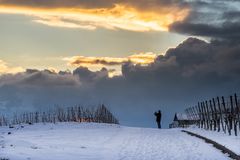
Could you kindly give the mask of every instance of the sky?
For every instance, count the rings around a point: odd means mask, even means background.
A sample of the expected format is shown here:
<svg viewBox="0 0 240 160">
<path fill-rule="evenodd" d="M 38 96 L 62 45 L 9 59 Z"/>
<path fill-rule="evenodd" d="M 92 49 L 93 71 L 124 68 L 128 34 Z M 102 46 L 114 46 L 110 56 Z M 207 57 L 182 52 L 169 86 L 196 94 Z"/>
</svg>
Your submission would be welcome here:
<svg viewBox="0 0 240 160">
<path fill-rule="evenodd" d="M 57 105 L 69 106 L 79 104 L 90 106 L 105 103 L 124 125 L 134 126 L 155 127 L 153 112 L 159 109 L 163 111 L 163 122 L 165 128 L 170 123 L 175 112 L 183 112 L 185 108 L 194 105 L 199 101 L 221 95 L 229 95 L 239 91 L 240 74 L 240 2 L 236 0 L 146 0 L 87 0 L 0 0 L 0 111 L 3 115 L 20 111 L 41 110 Z"/>
</svg>

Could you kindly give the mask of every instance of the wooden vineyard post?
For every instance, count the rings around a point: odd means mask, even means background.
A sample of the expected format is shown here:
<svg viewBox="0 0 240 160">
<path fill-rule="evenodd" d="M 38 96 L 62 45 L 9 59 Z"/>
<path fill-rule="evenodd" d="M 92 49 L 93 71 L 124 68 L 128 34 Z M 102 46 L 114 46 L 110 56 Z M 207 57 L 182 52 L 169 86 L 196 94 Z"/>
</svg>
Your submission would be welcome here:
<svg viewBox="0 0 240 160">
<path fill-rule="evenodd" d="M 195 107 L 192 107 L 191 110 L 193 114 L 193 117 L 194 123 L 198 125 L 198 121 L 199 123 L 197 116 L 197 115 L 195 111 Z"/>
<path fill-rule="evenodd" d="M 225 134 L 226 132 L 226 130 L 224 126 L 224 122 L 223 113 L 221 107 L 220 100 L 218 96 L 217 98 L 218 108 L 220 113 L 220 117 L 222 129 L 224 132 Z"/>
<path fill-rule="evenodd" d="M 233 126 L 234 131 L 236 137 L 237 135 L 237 114 L 235 113 L 237 109 L 237 106 L 235 110 L 234 108 L 233 102 L 233 98 L 234 97 L 230 96 L 231 110 L 229 118 L 230 124 L 232 129 L 232 124 Z"/>
<path fill-rule="evenodd" d="M 208 101 L 205 101 L 206 105 L 207 112 L 208 122 L 208 127 L 209 125 L 208 129 L 212 130 L 211 120 L 210 115 L 210 113 L 208 105 Z"/>
<path fill-rule="evenodd" d="M 205 118 L 204 109 L 202 101 L 200 104 L 201 104 L 202 117 L 203 123 L 203 128 L 206 129 Z"/>
<path fill-rule="evenodd" d="M 203 102 L 203 105 L 205 116 L 206 129 L 208 130 L 209 129 L 209 125 L 208 120 L 209 120 L 208 117 L 207 109 L 205 105 L 205 102 Z"/>
<path fill-rule="evenodd" d="M 196 119 L 195 119 L 197 123 L 197 125 L 200 126 L 200 117 L 198 111 L 198 106 L 196 106 L 192 109 L 194 110 Z M 201 127 L 199 127 L 199 128 L 200 128 Z"/>
<path fill-rule="evenodd" d="M 198 103 L 198 111 L 200 123 L 199 124 L 199 128 L 203 128 L 203 120 L 202 113 L 199 101 Z"/>
<path fill-rule="evenodd" d="M 224 110 L 224 112 L 225 116 L 224 114 L 225 125 L 228 131 L 229 135 L 231 135 L 231 130 L 229 126 L 228 119 L 229 114 L 227 109 L 226 106 L 224 97 L 222 95 L 222 103 Z"/>
<path fill-rule="evenodd" d="M 215 99 L 214 98 L 212 99 L 214 110 L 216 121 L 215 120 L 217 127 L 219 133 L 220 131 L 220 116 L 217 110 L 216 105 Z"/>
<path fill-rule="evenodd" d="M 213 126 L 213 130 L 216 131 L 216 122 L 217 118 L 215 117 L 215 113 L 213 109 L 212 102 L 212 100 L 209 100 L 210 107 L 212 118 L 211 123 Z"/>
<path fill-rule="evenodd" d="M 230 98 L 230 110 L 228 118 L 229 120 L 229 124 L 231 131 L 233 129 L 234 119 L 235 116 L 234 115 L 233 101 L 233 97 L 231 95 Z"/>
<path fill-rule="evenodd" d="M 207 129 L 208 128 L 207 123 L 206 111 L 205 106 L 203 101 L 201 104 L 204 118 L 204 129 Z"/>
<path fill-rule="evenodd" d="M 239 128 L 240 131 L 240 107 L 238 103 L 237 94 L 235 93 L 234 97 L 235 101 L 236 111 L 237 116 L 237 120 Z"/>
<path fill-rule="evenodd" d="M 213 98 L 207 101 L 198 102 L 196 106 L 193 106 L 186 109 L 185 112 L 189 121 L 190 122 L 186 121 L 187 126 L 188 125 L 195 125 L 199 128 L 203 128 L 206 130 L 210 130 L 219 132 L 222 130 L 226 135 L 226 133 L 230 135 L 233 134 L 234 132 L 235 136 L 239 136 L 240 126 L 240 107 L 239 100 L 236 93 L 235 92 L 234 97 L 232 94 L 229 98 L 223 97 L 225 96 Z M 233 129 L 233 133 L 232 132 Z"/>
</svg>

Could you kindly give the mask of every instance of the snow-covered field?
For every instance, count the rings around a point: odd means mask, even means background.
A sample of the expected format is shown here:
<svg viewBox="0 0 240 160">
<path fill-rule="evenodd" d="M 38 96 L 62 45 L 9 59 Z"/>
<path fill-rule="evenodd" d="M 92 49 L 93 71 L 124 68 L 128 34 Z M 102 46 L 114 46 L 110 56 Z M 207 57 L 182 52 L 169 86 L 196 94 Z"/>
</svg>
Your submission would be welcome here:
<svg viewBox="0 0 240 160">
<path fill-rule="evenodd" d="M 240 155 L 240 136 L 234 136 L 236 135 L 229 136 L 229 135 L 222 132 L 210 131 L 208 131 L 204 129 L 200 129 L 196 127 L 191 128 L 185 129 L 187 130 L 200 135 L 208 138 L 219 143 L 219 144 L 223 145 L 229 149 L 233 151 L 237 154 Z"/>
<path fill-rule="evenodd" d="M 180 129 L 164 129 L 160 130 L 156 129 L 127 127 L 116 125 L 89 123 L 60 123 L 56 124 L 45 124 L 25 125 L 24 128 L 19 127 L 12 129 L 5 127 L 0 127 L 0 158 L 8 158 L 11 160 L 177 160 L 224 160 L 229 159 L 227 156 L 203 141 L 180 131 Z M 7 135 L 9 131 L 11 134 Z"/>
</svg>

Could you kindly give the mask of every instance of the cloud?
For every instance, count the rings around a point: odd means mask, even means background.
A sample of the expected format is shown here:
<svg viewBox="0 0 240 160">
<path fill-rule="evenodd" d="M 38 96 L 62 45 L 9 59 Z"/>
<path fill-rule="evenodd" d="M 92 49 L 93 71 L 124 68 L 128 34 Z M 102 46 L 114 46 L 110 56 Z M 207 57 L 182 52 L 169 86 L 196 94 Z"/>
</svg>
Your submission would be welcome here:
<svg viewBox="0 0 240 160">
<path fill-rule="evenodd" d="M 79 67 L 73 71 L 73 75 L 78 76 L 81 82 L 82 81 L 88 83 L 95 82 L 99 80 L 100 79 L 104 79 L 108 78 L 108 70 L 105 68 L 103 68 L 99 71 L 94 72 L 89 70 L 88 68 L 84 67 Z"/>
<path fill-rule="evenodd" d="M 66 57 L 62 59 L 65 61 L 67 61 L 68 65 L 68 66 L 75 67 L 85 67 L 89 68 L 93 70 L 98 70 L 102 68 L 103 67 L 105 67 L 111 71 L 107 73 L 109 73 L 111 77 L 119 75 L 121 75 L 121 65 L 122 65 L 129 62 L 133 64 L 136 64 L 147 65 L 153 62 L 157 56 L 158 55 L 150 52 L 147 53 L 144 53 L 134 54 L 127 57 L 92 57 L 80 56 Z"/>
<path fill-rule="evenodd" d="M 2 60 L 0 60 L 0 74 L 13 73 L 17 73 L 23 71 L 25 70 L 21 67 L 12 67 L 8 66 L 8 64 Z"/>
<path fill-rule="evenodd" d="M 22 1 L 16 0 L 0 0 L 1 4 L 5 6 L 20 6 L 24 7 L 41 8 L 83 8 L 87 9 L 106 8 L 112 8 L 117 4 L 122 4 L 135 7 L 135 8 L 144 9 L 157 9 L 158 7 L 165 6 L 172 6 L 172 5 L 185 7 L 183 1 L 167 0 L 152 0 L 148 2 L 149 1 L 143 0 L 136 1 L 134 0 L 93 0 L 89 1 L 81 0 L 70 0 L 72 1 L 66 0 L 53 0 L 49 1 L 45 0 L 20 0 Z"/>
<path fill-rule="evenodd" d="M 93 57 L 77 56 L 73 56 L 75 57 L 65 58 L 63 59 L 69 62 L 68 63 L 69 65 L 78 66 L 84 66 L 88 67 L 90 65 L 104 65 L 109 66 L 120 65 L 125 62 L 129 60 L 126 58 L 119 58 L 103 57 Z"/>
<path fill-rule="evenodd" d="M 130 62 L 136 64 L 145 64 L 143 65 L 149 64 L 153 62 L 157 56 L 156 54 L 150 52 L 148 53 L 144 53 L 134 54 L 129 56 L 125 58 L 123 58 L 117 57 L 119 58 L 113 57 L 89 57 L 81 56 L 67 57 L 62 60 L 68 61 L 68 65 L 71 65 L 76 67 L 79 66 L 84 66 L 88 67 L 91 65 L 98 65 L 109 66 L 122 65 L 123 63 Z"/>
<path fill-rule="evenodd" d="M 113 30 L 125 30 L 141 32 L 152 31 L 168 31 L 191 35 L 209 37 L 207 38 L 226 40 L 238 41 L 239 37 L 236 31 L 239 27 L 240 2 L 235 0 L 181 0 L 177 1 L 173 0 L 153 0 L 149 1 L 143 0 L 95 0 L 91 1 L 79 0 L 53 0 L 49 1 L 41 0 L 0 0 L 0 13 L 20 14 L 33 17 L 34 22 L 54 27 L 59 27 L 79 29 L 94 30 L 98 28 L 103 28 Z"/>
<path fill-rule="evenodd" d="M 171 29 L 180 33 L 187 33 L 191 35 L 200 36 L 210 37 L 216 39 L 226 40 L 230 40 L 239 41 L 240 33 L 239 34 L 240 21 L 238 22 L 231 23 L 229 22 L 220 26 L 214 26 L 206 24 L 198 24 L 186 23 L 182 22 L 173 24 L 171 27 Z"/>
<path fill-rule="evenodd" d="M 240 35 L 239 33 L 240 21 L 239 17 L 240 13 L 240 1 L 230 0 L 217 0 L 219 1 L 211 0 L 205 1 L 189 1 L 188 4 L 191 8 L 189 13 L 187 17 L 183 21 L 179 22 L 175 22 L 169 26 L 170 31 L 175 32 L 191 35 L 207 37 L 214 39 L 232 41 L 239 41 Z"/>
<path fill-rule="evenodd" d="M 122 64 L 122 75 L 115 76 L 110 79 L 109 72 L 115 71 L 104 68 L 98 71 L 92 71 L 85 67 L 79 67 L 72 72 L 66 71 L 61 71 L 58 73 L 48 70 L 43 71 L 33 70 L 28 70 L 22 73 L 4 75 L 0 76 L 0 108 L 6 112 L 19 110 L 20 111 L 24 110 L 47 109 L 55 105 L 69 106 L 79 104 L 90 106 L 95 104 L 104 103 L 116 114 L 122 124 L 140 126 L 154 126 L 153 112 L 160 108 L 163 112 L 163 120 L 165 128 L 172 119 L 175 112 L 181 112 L 187 107 L 195 104 L 199 101 L 218 96 L 231 94 L 239 90 L 240 76 L 240 58 L 239 54 L 240 50 L 240 45 L 218 41 L 207 42 L 194 38 L 189 38 L 174 48 L 169 49 L 164 55 L 158 55 L 153 62 L 146 65 L 135 64 L 128 62 Z"/>
<path fill-rule="evenodd" d="M 49 17 L 45 16 L 47 17 L 40 17 L 40 19 L 34 20 L 32 21 L 49 26 L 57 27 L 72 28 L 76 28 L 83 29 L 92 30 L 96 29 L 96 27 L 91 25 L 85 25 L 72 22 L 65 21 L 58 17 Z"/>
<path fill-rule="evenodd" d="M 10 1 L 2 0 L 0 3 L 0 13 L 17 14 L 21 14 L 30 16 L 35 17 L 33 21 L 39 23 L 50 26 L 70 28 L 78 28 L 92 30 L 98 28 L 103 28 L 115 30 L 119 29 L 126 30 L 143 32 L 146 31 L 167 31 L 169 25 L 176 21 L 181 21 L 187 16 L 188 12 L 187 6 L 182 6 L 178 3 L 154 0 L 150 2 L 142 1 L 126 1 L 122 0 L 116 1 L 113 0 L 109 1 L 102 1 L 98 0 L 89 2 L 80 0 L 70 1 L 63 0 L 57 1 L 47 1 L 29 0 L 31 1 L 24 0 L 20 2 L 15 0 Z"/>
<path fill-rule="evenodd" d="M 45 87 L 56 87 L 75 86 L 79 86 L 81 85 L 80 82 L 76 76 L 72 76 L 71 74 L 64 74 L 56 73 L 50 70 L 45 70 L 41 71 L 33 69 L 28 69 L 24 72 L 20 72 L 15 74 L 5 74 L 1 75 L 0 80 L 0 86 L 13 85 L 19 86 L 22 87 Z"/>
</svg>

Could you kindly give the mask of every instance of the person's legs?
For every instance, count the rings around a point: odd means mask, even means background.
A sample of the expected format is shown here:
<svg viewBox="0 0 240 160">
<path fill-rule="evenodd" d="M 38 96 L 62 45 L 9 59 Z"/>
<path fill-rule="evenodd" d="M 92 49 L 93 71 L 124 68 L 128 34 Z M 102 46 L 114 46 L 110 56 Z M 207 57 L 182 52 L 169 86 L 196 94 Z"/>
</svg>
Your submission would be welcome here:
<svg viewBox="0 0 240 160">
<path fill-rule="evenodd" d="M 157 122 L 158 128 L 161 128 L 160 122 L 158 120 Z"/>
</svg>

